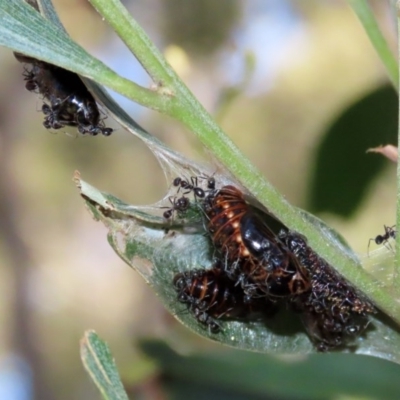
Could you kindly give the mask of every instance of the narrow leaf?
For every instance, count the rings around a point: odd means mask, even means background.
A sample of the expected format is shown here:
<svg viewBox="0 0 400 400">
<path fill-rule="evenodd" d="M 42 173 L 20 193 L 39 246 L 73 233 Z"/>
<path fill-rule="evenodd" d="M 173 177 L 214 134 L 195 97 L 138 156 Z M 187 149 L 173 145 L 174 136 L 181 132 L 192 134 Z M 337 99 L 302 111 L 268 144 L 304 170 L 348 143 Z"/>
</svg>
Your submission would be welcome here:
<svg viewBox="0 0 400 400">
<path fill-rule="evenodd" d="M 64 27 L 61 22 L 55 10 L 51 0 L 37 0 L 38 5 L 41 13 L 44 17 L 50 21 L 56 26 L 65 31 Z"/>
<path fill-rule="evenodd" d="M 148 107 L 158 110 L 164 110 L 168 103 L 167 98 L 140 86 L 129 80 L 121 77 L 101 62 L 89 54 L 69 37 L 63 28 L 53 23 L 54 17 L 46 7 L 47 15 L 52 21 L 45 18 L 32 7 L 22 0 L 0 1 L 0 45 L 4 46 L 21 53 L 59 66 L 72 71 L 96 81 Z"/>
<path fill-rule="evenodd" d="M 367 0 L 348 0 L 349 4 L 359 19 L 365 30 L 372 44 L 373 45 L 386 69 L 388 76 L 396 90 L 398 90 L 398 64 L 388 45 L 388 44 L 380 29 Z"/>
<path fill-rule="evenodd" d="M 94 331 L 86 331 L 81 343 L 81 358 L 86 369 L 100 391 L 104 399 L 109 400 L 128 400 L 128 397 L 121 382 L 114 360 L 106 343 L 100 339 Z"/>
<path fill-rule="evenodd" d="M 400 161 L 400 153 L 399 158 L 397 163 L 397 192 L 396 215 L 396 226 L 397 232 L 399 232 L 400 226 Z M 397 290 L 398 293 L 400 293 L 400 257 L 397 257 L 396 263 L 396 267 L 394 273 L 393 285 Z M 397 24 L 398 46 L 398 61 L 400 58 L 400 4 L 397 0 L 396 4 L 397 18 Z M 400 235 L 397 235 L 396 240 L 396 251 L 398 255 L 400 251 Z M 400 137 L 400 124 L 399 122 L 398 127 L 397 145 L 399 145 Z M 400 109 L 399 111 L 398 117 L 400 120 Z"/>
<path fill-rule="evenodd" d="M 154 340 L 141 342 L 141 350 L 159 364 L 166 389 L 177 394 L 176 399 L 183 392 L 192 394 L 195 400 L 215 398 L 244 399 L 248 400 L 265 398 L 272 399 L 310 400 L 333 399 L 375 399 L 398 400 L 400 391 L 400 367 L 393 363 L 366 356 L 355 356 L 351 354 L 339 354 L 311 355 L 303 358 L 291 357 L 283 359 L 249 352 L 231 351 L 195 351 L 188 355 L 179 354 L 164 343 Z M 215 397 L 215 392 L 221 396 Z"/>
</svg>

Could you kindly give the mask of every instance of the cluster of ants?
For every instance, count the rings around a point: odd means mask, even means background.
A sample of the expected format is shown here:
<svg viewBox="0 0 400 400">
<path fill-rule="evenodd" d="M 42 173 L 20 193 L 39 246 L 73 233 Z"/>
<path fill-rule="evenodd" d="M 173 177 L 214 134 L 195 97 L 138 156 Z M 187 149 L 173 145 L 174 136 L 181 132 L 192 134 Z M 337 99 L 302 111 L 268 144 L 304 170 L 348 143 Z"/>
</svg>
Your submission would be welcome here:
<svg viewBox="0 0 400 400">
<path fill-rule="evenodd" d="M 328 351 L 345 346 L 359 335 L 369 323 L 369 315 L 377 312 L 372 303 L 341 276 L 309 247 L 305 237 L 288 229 L 284 224 L 267 211 L 260 210 L 250 203 L 244 193 L 234 186 L 228 185 L 216 188 L 215 178 L 198 176 L 187 180 L 179 177 L 174 179 L 173 184 L 177 189 L 176 197 L 170 197 L 171 206 L 163 215 L 167 219 L 171 219 L 176 215 L 180 218 L 184 217 L 192 203 L 202 211 L 204 226 L 215 254 L 215 261 L 209 269 L 196 269 L 178 273 L 172 278 L 179 302 L 184 303 L 200 324 L 208 328 L 211 333 L 221 332 L 221 320 L 234 319 L 246 321 L 271 317 L 282 305 L 299 315 L 311 340 L 319 351 Z M 200 179 L 205 181 L 205 190 L 199 184 Z M 189 193 L 193 194 L 193 201 L 187 197 Z"/>
<path fill-rule="evenodd" d="M 25 87 L 28 91 L 37 93 L 42 96 L 44 103 L 41 110 L 45 116 L 43 124 L 46 129 L 52 129 L 57 130 L 67 126 L 76 127 L 81 134 L 88 134 L 94 136 L 100 133 L 106 136 L 112 135 L 113 129 L 105 126 L 104 122 L 100 117 L 100 112 L 94 98 L 81 79 L 77 74 L 54 65 L 27 56 L 20 53 L 13 53 L 18 61 L 25 64 L 24 78 L 26 82 Z"/>
</svg>

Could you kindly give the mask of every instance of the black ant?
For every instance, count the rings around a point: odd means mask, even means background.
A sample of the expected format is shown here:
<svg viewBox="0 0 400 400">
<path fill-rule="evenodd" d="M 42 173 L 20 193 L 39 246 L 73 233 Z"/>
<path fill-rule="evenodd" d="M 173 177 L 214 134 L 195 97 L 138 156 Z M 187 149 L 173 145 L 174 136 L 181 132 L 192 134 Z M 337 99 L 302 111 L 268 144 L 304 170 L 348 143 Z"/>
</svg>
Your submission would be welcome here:
<svg viewBox="0 0 400 400">
<path fill-rule="evenodd" d="M 25 87 L 26 89 L 31 92 L 37 92 L 38 90 L 38 86 L 35 80 L 35 74 L 31 71 L 26 68 L 24 68 L 24 72 L 23 74 L 25 82 L 26 80 Z"/>
<path fill-rule="evenodd" d="M 172 196 L 168 198 L 172 205 L 172 207 L 167 210 L 163 213 L 163 217 L 166 219 L 170 219 L 175 211 L 176 211 L 179 217 L 182 217 L 183 215 L 188 209 L 190 205 L 190 201 L 189 198 L 183 196 L 179 198 L 173 197 Z M 168 208 L 166 207 L 161 207 L 164 208 Z"/>
<path fill-rule="evenodd" d="M 182 194 L 187 194 L 193 191 L 195 198 L 204 198 L 205 196 L 205 192 L 202 188 L 198 187 L 198 178 L 196 177 L 191 177 L 191 182 L 190 184 L 187 180 L 180 178 L 182 177 L 178 177 L 173 180 L 173 185 L 178 188 L 178 193 L 180 189 L 181 188 L 185 190 L 187 190 Z"/>
<path fill-rule="evenodd" d="M 77 123 L 73 119 L 71 114 L 65 113 L 61 105 L 62 102 L 56 101 L 51 106 L 46 103 L 44 103 L 42 107 L 42 111 L 45 116 L 44 120 L 43 125 L 46 129 L 55 129 L 55 130 L 63 128 L 65 125 L 72 126 L 77 126 Z"/>
<path fill-rule="evenodd" d="M 392 249 L 391 245 L 388 242 L 390 238 L 391 238 L 395 239 L 396 237 L 397 232 L 395 228 L 396 227 L 395 225 L 390 227 L 385 225 L 384 226 L 385 233 L 382 235 L 378 235 L 374 238 L 370 238 L 368 244 L 368 255 L 369 253 L 369 249 L 371 241 L 373 241 L 378 245 L 384 244 L 388 248 Z"/>
<path fill-rule="evenodd" d="M 207 181 L 207 191 L 210 192 L 215 190 L 215 186 L 216 182 L 214 177 L 212 176 L 199 176 L 199 178 Z"/>
</svg>

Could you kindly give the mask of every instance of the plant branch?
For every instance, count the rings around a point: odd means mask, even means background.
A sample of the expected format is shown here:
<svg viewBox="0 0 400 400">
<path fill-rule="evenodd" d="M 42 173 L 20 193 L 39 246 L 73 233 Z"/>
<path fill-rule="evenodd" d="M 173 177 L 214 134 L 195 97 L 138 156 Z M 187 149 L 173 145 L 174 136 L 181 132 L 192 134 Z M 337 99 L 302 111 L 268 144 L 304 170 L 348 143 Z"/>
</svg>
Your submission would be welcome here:
<svg viewBox="0 0 400 400">
<path fill-rule="evenodd" d="M 397 232 L 399 232 L 400 226 L 400 152 L 398 152 L 397 171 L 397 208 L 396 206 L 397 218 L 396 225 Z M 396 291 L 396 292 L 400 294 L 400 258 L 395 256 L 395 266 L 393 280 L 393 285 Z M 398 58 L 400 61 L 400 3 L 397 1 L 397 12 L 398 30 L 397 28 L 398 36 Z M 396 254 L 399 254 L 400 248 L 400 235 L 396 235 Z M 398 147 L 400 142 L 400 108 L 398 114 L 399 118 L 398 131 Z"/>
<path fill-rule="evenodd" d="M 120 37 L 135 56 L 161 91 L 171 89 L 178 78 L 176 74 L 171 68 L 163 56 L 152 42 L 144 31 L 132 17 L 119 0 L 89 0 L 96 9 L 107 21 L 112 28 Z"/>
<path fill-rule="evenodd" d="M 165 95 L 161 95 L 155 91 L 143 87 L 127 79 L 120 76 L 101 62 L 89 54 L 69 37 L 65 31 L 40 15 L 33 7 L 21 0 L 0 1 L 0 44 L 13 50 L 67 69 L 94 80 L 116 91 L 146 107 L 165 113 L 173 101 L 172 97 Z"/>
<path fill-rule="evenodd" d="M 158 81 L 164 81 L 175 96 L 175 101 L 166 112 L 169 116 L 181 121 L 188 129 L 195 133 L 204 146 L 263 204 L 269 209 L 289 227 L 305 235 L 316 252 L 329 261 L 345 277 L 368 295 L 393 318 L 400 322 L 400 306 L 394 301 L 392 296 L 382 289 L 372 277 L 363 270 L 353 258 L 348 257 L 334 241 L 322 236 L 320 231 L 284 199 L 265 179 L 262 175 L 238 149 L 215 122 L 205 109 L 197 100 L 164 59 L 161 53 L 150 41 L 143 29 L 138 25 L 117 0 L 90 0 L 105 19 L 114 28 L 152 77 Z"/>
<path fill-rule="evenodd" d="M 398 81 L 399 77 L 398 64 L 388 45 L 388 44 L 380 29 L 371 9 L 368 4 L 367 0 L 348 0 L 349 4 L 359 19 L 365 30 L 371 42 L 378 54 L 386 69 L 388 76 L 396 90 L 398 90 Z"/>
</svg>

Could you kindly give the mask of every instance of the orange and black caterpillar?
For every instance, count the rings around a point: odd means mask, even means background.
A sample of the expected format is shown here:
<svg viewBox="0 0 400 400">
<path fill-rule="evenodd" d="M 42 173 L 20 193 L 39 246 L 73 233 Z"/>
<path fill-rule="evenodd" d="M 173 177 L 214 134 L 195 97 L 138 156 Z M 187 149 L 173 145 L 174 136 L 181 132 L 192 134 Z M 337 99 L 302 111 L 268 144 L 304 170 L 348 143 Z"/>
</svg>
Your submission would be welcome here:
<svg viewBox="0 0 400 400">
<path fill-rule="evenodd" d="M 218 333 L 220 329 L 219 319 L 252 319 L 257 316 L 269 316 L 275 309 L 277 305 L 264 297 L 255 299 L 249 297 L 244 293 L 243 289 L 228 277 L 224 270 L 215 265 L 212 269 L 196 269 L 176 274 L 173 281 L 176 290 L 178 294 L 178 300 L 186 305 L 188 309 L 200 323 L 208 327 L 212 333 Z"/>
<path fill-rule="evenodd" d="M 310 289 L 310 284 L 307 271 L 299 260 L 287 246 L 268 226 L 261 212 L 247 203 L 242 192 L 234 186 L 229 185 L 217 190 L 213 190 L 207 195 L 202 203 L 204 212 L 207 218 L 206 228 L 210 235 L 213 244 L 219 255 L 219 259 L 224 263 L 224 267 L 231 279 L 240 281 L 245 292 L 251 296 L 252 292 L 262 292 L 269 297 L 281 297 L 294 296 L 306 292 Z M 275 218 L 268 214 L 268 219 Z"/>
</svg>

